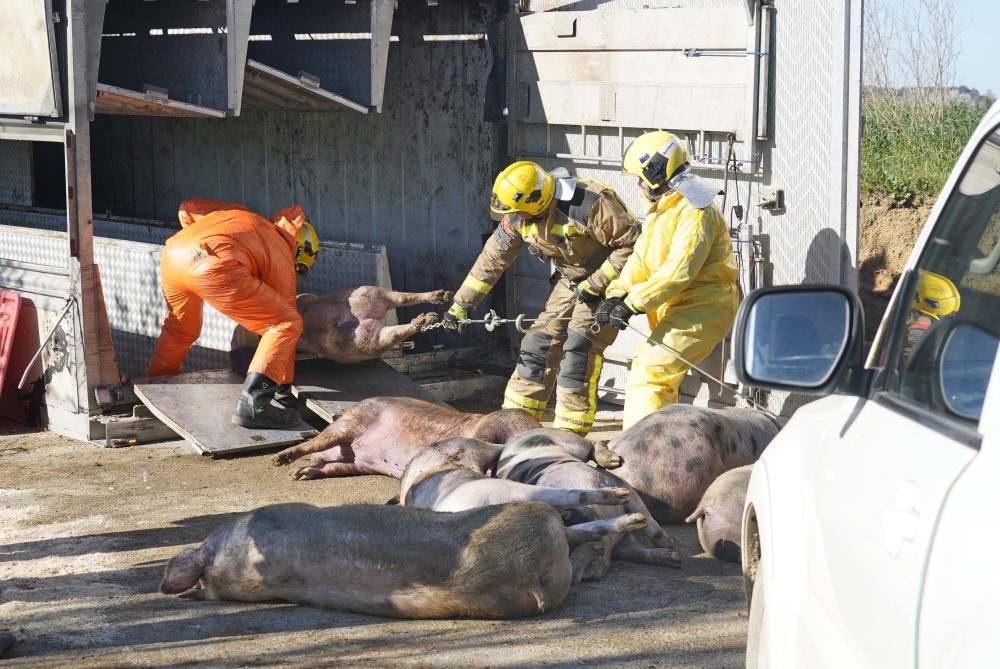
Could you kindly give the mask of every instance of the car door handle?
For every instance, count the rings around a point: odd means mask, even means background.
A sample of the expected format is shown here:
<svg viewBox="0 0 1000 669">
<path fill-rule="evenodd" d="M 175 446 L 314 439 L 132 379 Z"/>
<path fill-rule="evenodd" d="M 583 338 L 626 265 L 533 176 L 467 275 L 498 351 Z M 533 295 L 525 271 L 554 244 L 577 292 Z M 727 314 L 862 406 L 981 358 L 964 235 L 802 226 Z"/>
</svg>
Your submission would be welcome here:
<svg viewBox="0 0 1000 669">
<path fill-rule="evenodd" d="M 908 479 L 898 490 L 891 506 L 884 510 L 882 514 L 882 522 L 884 533 L 884 545 L 890 557 L 897 558 L 901 552 L 904 543 L 915 541 L 919 530 L 921 515 L 917 482 Z"/>
</svg>

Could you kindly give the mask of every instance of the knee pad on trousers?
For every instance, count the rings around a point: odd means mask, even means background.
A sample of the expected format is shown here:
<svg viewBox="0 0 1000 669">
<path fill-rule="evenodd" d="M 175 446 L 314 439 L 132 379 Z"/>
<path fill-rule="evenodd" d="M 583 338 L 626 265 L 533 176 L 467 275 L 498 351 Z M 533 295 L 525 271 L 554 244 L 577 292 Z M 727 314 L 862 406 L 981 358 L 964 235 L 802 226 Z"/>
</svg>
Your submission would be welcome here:
<svg viewBox="0 0 1000 669">
<path fill-rule="evenodd" d="M 548 353 L 552 343 L 552 335 L 542 332 L 533 333 L 529 332 L 522 340 L 515 372 L 523 379 L 540 384 L 544 382 Z"/>
<path fill-rule="evenodd" d="M 557 385 L 562 388 L 571 389 L 581 389 L 586 387 L 588 382 L 588 375 L 594 344 L 581 333 L 574 330 L 569 330 L 563 351 L 563 355 L 557 380 Z"/>
</svg>

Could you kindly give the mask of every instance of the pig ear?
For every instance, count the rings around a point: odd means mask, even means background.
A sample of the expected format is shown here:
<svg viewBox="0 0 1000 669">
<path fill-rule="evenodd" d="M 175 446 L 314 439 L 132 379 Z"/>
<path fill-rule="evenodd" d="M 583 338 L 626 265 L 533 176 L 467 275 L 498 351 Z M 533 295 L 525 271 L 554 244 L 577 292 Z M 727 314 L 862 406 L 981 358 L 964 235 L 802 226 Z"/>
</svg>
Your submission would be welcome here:
<svg viewBox="0 0 1000 669">
<path fill-rule="evenodd" d="M 163 578 L 160 585 L 160 591 L 165 594 L 179 594 L 195 586 L 201 577 L 205 566 L 200 547 L 196 549 L 188 548 L 169 560 L 166 566 Z"/>
</svg>

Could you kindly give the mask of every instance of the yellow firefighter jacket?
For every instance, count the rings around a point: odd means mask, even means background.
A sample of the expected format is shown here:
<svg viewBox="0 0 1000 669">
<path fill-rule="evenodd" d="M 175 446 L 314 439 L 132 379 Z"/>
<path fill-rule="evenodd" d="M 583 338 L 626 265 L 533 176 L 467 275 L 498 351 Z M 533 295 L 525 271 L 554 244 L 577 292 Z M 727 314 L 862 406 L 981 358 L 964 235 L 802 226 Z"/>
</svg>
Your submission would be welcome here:
<svg viewBox="0 0 1000 669">
<path fill-rule="evenodd" d="M 699 307 L 713 309 L 716 302 L 727 305 L 731 302 L 737 279 L 737 271 L 729 232 L 720 212 L 713 204 L 697 210 L 677 191 L 663 197 L 651 208 L 641 236 L 636 243 L 634 252 L 623 268 L 620 276 L 606 290 L 607 297 L 626 296 L 626 303 L 635 310 L 648 313 L 651 328 L 661 321 L 669 308 L 697 294 Z"/>
</svg>

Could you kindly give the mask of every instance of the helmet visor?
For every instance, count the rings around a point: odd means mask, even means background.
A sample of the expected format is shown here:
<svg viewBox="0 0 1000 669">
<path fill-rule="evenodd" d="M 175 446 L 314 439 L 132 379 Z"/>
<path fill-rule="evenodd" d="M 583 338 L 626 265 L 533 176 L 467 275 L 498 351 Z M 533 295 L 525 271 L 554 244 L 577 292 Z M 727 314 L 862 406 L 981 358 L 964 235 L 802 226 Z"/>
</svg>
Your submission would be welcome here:
<svg viewBox="0 0 1000 669">
<path fill-rule="evenodd" d="M 490 203 L 490 215 L 493 220 L 499 222 L 504 216 L 513 212 L 514 210 L 500 201 L 496 193 L 492 193 Z"/>
</svg>

